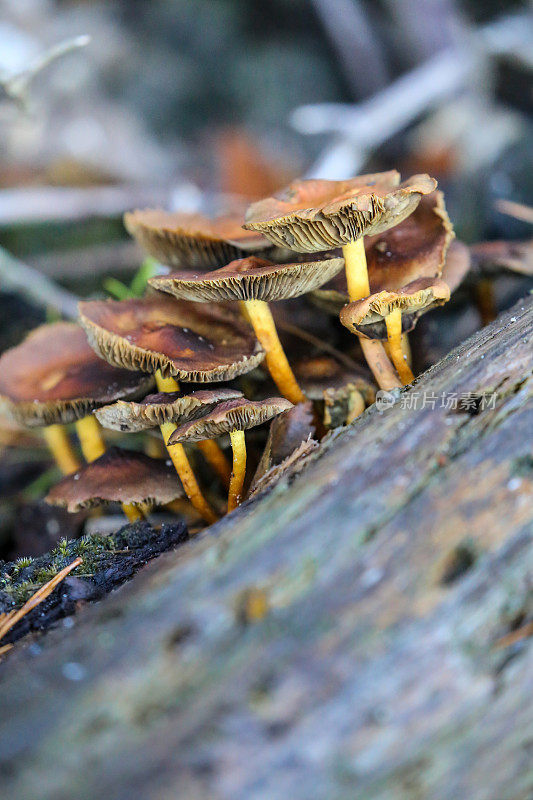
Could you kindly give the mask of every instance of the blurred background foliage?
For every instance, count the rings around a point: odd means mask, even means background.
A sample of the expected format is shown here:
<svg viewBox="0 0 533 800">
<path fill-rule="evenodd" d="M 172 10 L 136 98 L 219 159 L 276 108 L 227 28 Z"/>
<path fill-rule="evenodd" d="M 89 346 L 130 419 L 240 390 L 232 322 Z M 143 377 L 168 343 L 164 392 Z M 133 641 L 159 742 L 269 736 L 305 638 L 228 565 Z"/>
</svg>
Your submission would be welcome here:
<svg viewBox="0 0 533 800">
<path fill-rule="evenodd" d="M 529 3 L 514 0 L 268 0 L 55 0 L 1 0 L 0 5 L 0 71 L 5 77 L 25 69 L 39 53 L 67 38 L 88 33 L 90 45 L 61 58 L 36 74 L 30 84 L 24 109 L 18 103 L 0 102 L 0 187 L 77 186 L 150 185 L 169 189 L 158 204 L 196 208 L 212 193 L 241 194 L 251 197 L 271 192 L 297 174 L 333 170 L 329 177 L 396 166 L 405 171 L 428 171 L 437 176 L 446 190 L 461 234 L 467 238 L 525 233 L 522 224 L 494 212 L 494 200 L 501 197 L 528 203 L 531 195 L 531 77 L 533 32 Z M 368 141 L 349 159 L 328 154 L 328 149 L 345 136 L 336 110 L 324 111 L 317 131 L 308 126 L 307 104 L 342 103 L 344 109 L 377 99 L 399 79 L 444 52 L 457 53 L 457 61 L 472 59 L 459 90 L 415 114 L 383 141 L 376 125 L 376 144 Z M 57 231 L 44 225 L 21 237 L 10 229 L 20 197 L 4 196 L 12 210 L 6 219 L 0 196 L 0 241 L 21 254 L 55 243 Z M 99 224 L 89 231 L 87 241 L 98 241 L 103 233 Z M 70 232 L 56 242 L 68 248 L 77 243 Z M 121 231 L 120 224 L 108 228 L 113 237 Z M 446 66 L 436 82 L 446 81 Z"/>
</svg>

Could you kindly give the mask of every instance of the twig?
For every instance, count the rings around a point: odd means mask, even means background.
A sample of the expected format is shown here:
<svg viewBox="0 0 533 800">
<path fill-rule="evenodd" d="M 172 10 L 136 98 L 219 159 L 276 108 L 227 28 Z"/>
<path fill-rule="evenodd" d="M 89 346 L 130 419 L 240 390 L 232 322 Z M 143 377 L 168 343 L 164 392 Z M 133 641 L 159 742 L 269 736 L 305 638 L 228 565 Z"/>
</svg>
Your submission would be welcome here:
<svg viewBox="0 0 533 800">
<path fill-rule="evenodd" d="M 355 105 L 329 103 L 301 106 L 292 113 L 291 125 L 304 134 L 319 134 L 330 133 L 337 137 L 335 141 L 322 155 L 309 171 L 309 177 L 344 178 L 356 171 L 362 166 L 370 151 L 401 130 L 420 115 L 454 94 L 465 85 L 472 71 L 475 60 L 472 53 L 452 51 L 444 52 L 405 75 L 365 102 Z"/>
<path fill-rule="evenodd" d="M 333 139 L 309 170 L 307 176 L 322 178 L 346 178 L 357 172 L 365 163 L 370 153 L 417 118 L 479 79 L 480 69 L 488 58 L 503 53 L 527 52 L 531 50 L 529 43 L 529 19 L 526 14 L 504 17 L 475 31 L 469 41 L 469 47 L 447 49 L 406 74 L 367 101 L 357 104 L 325 103 L 301 106 L 295 109 L 290 118 L 291 125 L 304 135 L 329 134 Z"/>
<path fill-rule="evenodd" d="M 505 648 L 529 637 L 533 636 L 533 621 L 530 621 L 518 629 L 513 631 L 497 640 L 494 646 L 497 649 Z"/>
<path fill-rule="evenodd" d="M 64 317 L 72 319 L 77 318 L 77 310 L 78 298 L 72 293 L 61 288 L 43 275 L 36 269 L 25 264 L 0 247 L 0 290 L 5 291 L 15 291 L 27 297 L 34 303 L 41 306 L 49 306 L 55 309 Z"/>
<path fill-rule="evenodd" d="M 502 199 L 498 199 L 495 203 L 496 209 L 501 213 L 533 225 L 533 207 L 513 201 Z"/>
<path fill-rule="evenodd" d="M 0 89 L 4 97 L 23 107 L 27 105 L 29 85 L 40 72 L 53 62 L 64 55 L 80 48 L 87 46 L 90 42 L 90 37 L 86 35 L 80 35 L 59 43 L 43 53 L 27 68 L 20 72 L 13 75 L 0 75 Z"/>
<path fill-rule="evenodd" d="M 382 53 L 382 48 L 369 21 L 365 8 L 356 0 L 312 0 L 313 4 L 328 37 L 335 48 L 347 82 L 356 98 L 362 98 L 374 93 L 388 83 L 388 72 Z"/>
<path fill-rule="evenodd" d="M 168 205 L 171 197 L 171 189 L 159 186 L 148 187 L 125 185 L 122 186 L 72 187 L 30 187 L 0 190 L 0 227 L 55 222 L 75 222 L 81 220 L 106 218 L 120 218 L 124 212 L 135 207 Z"/>
</svg>

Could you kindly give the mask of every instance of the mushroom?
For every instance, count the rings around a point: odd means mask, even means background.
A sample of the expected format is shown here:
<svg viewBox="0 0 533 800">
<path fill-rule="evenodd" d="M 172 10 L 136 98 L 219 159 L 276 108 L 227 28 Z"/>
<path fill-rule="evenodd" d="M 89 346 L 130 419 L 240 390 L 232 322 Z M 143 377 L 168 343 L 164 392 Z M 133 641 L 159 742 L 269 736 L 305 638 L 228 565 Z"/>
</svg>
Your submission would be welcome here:
<svg viewBox="0 0 533 800">
<path fill-rule="evenodd" d="M 139 401 L 120 401 L 101 408 L 93 413 L 103 427 L 123 432 L 138 432 L 170 423 L 182 423 L 212 409 L 219 402 L 242 397 L 242 391 L 218 387 L 212 390 L 197 390 L 185 394 L 181 391 L 175 392 L 161 392 L 149 395 Z M 200 448 L 214 468 L 226 487 L 229 487 L 231 469 L 224 455 L 220 458 L 220 449 L 211 441 L 199 442 Z"/>
<path fill-rule="evenodd" d="M 305 402 L 306 398 L 299 386 L 280 342 L 272 315 L 267 302 L 297 297 L 319 286 L 340 271 L 344 265 L 341 258 L 280 265 L 253 256 L 233 261 L 226 266 L 211 272 L 203 273 L 179 271 L 150 279 L 149 284 L 156 289 L 169 293 L 178 298 L 204 303 L 218 301 L 243 301 L 246 314 L 266 354 L 266 360 L 269 371 L 280 392 L 293 403 Z"/>
<path fill-rule="evenodd" d="M 365 246 L 371 295 L 384 290 L 396 291 L 418 279 L 440 277 L 453 235 L 453 228 L 447 214 L 442 193 L 435 191 L 422 197 L 415 211 L 401 223 L 382 234 L 365 238 Z M 313 293 L 313 299 L 323 308 L 337 315 L 345 303 L 349 301 L 346 277 L 339 274 L 328 286 Z M 397 340 L 401 321 L 397 312 L 389 321 L 391 337 Z M 404 352 L 399 363 L 393 362 L 397 370 L 406 376 Z M 408 347 L 407 336 L 403 336 L 403 350 Z M 393 347 L 391 353 L 396 355 L 398 351 Z"/>
<path fill-rule="evenodd" d="M 71 512 L 100 505 L 104 503 L 117 502 L 131 507 L 137 510 L 140 518 L 147 509 L 155 505 L 165 505 L 182 496 L 184 491 L 176 480 L 175 473 L 164 460 L 151 458 L 141 453 L 112 447 L 101 456 L 72 474 L 65 477 L 52 488 L 45 499 L 49 504 L 66 508 Z"/>
<path fill-rule="evenodd" d="M 120 400 L 110 405 L 104 406 L 93 413 L 103 427 L 122 432 L 137 432 L 160 426 L 168 422 L 183 423 L 213 409 L 218 403 L 244 397 L 241 391 L 217 387 L 209 390 L 196 390 L 186 394 L 181 391 L 175 392 L 163 392 L 147 395 L 144 399 L 137 401 L 124 401 Z"/>
<path fill-rule="evenodd" d="M 230 308 L 215 304 L 205 305 L 177 301 L 159 294 L 138 299 L 119 301 L 87 301 L 79 304 L 80 322 L 87 334 L 90 344 L 100 356 L 112 364 L 132 370 L 155 373 L 157 386 L 160 392 L 175 392 L 180 390 L 175 378 L 193 382 L 214 382 L 234 378 L 255 368 L 263 360 L 264 354 L 249 325 L 235 314 Z M 169 451 L 186 493 L 193 505 L 207 522 L 214 522 L 217 517 L 203 496 L 182 446 L 176 446 Z M 176 426 L 171 422 L 165 422 L 160 427 L 166 443 Z"/>
<path fill-rule="evenodd" d="M 75 471 L 79 463 L 71 448 L 64 424 L 75 422 L 84 455 L 90 461 L 105 450 L 95 419 L 89 414 L 93 409 L 117 399 L 139 397 L 152 387 L 154 381 L 149 377 L 114 368 L 97 357 L 89 345 L 83 330 L 76 323 L 58 322 L 41 326 L 29 333 L 21 344 L 5 352 L 0 359 L 0 410 L 8 417 L 28 427 L 44 427 L 45 437 L 58 465 L 65 474 Z"/>
<path fill-rule="evenodd" d="M 356 300 L 370 293 L 363 242 L 364 235 L 378 234 L 400 223 L 414 211 L 422 195 L 428 194 L 436 189 L 436 181 L 427 175 L 416 175 L 401 183 L 399 172 L 393 171 L 364 175 L 342 181 L 314 180 L 297 180 L 279 194 L 252 204 L 246 214 L 245 229 L 260 232 L 274 243 L 301 252 L 315 252 L 342 245 L 346 266 L 346 270 L 350 299 Z"/>
<path fill-rule="evenodd" d="M 220 216 L 213 219 L 200 214 L 178 213 L 168 212 L 158 209 L 146 209 L 126 213 L 124 217 L 125 226 L 128 231 L 148 253 L 162 263 L 174 267 L 188 267 L 209 268 L 248 255 L 252 252 L 264 251 L 272 248 L 271 243 L 260 234 L 243 230 L 242 226 L 243 218 L 237 214 Z"/>
<path fill-rule="evenodd" d="M 481 274 L 491 277 L 502 271 L 508 271 L 529 277 L 533 277 L 533 239 L 523 241 L 497 241 L 481 242 L 470 246 L 470 250 L 475 269 Z"/>
<path fill-rule="evenodd" d="M 353 367 L 349 368 L 334 358 L 328 355 L 319 355 L 303 358 L 295 364 L 295 372 L 308 397 L 312 400 L 322 402 L 324 411 L 324 424 L 326 428 L 338 427 L 343 424 L 348 424 L 364 410 L 366 406 L 372 404 L 375 398 L 375 389 L 364 370 L 354 363 Z"/>
<path fill-rule="evenodd" d="M 342 181 L 312 180 L 294 182 L 279 195 L 259 201 L 251 205 L 246 214 L 245 229 L 261 232 L 274 243 L 301 252 L 313 252 L 341 246 L 344 257 L 349 298 L 354 301 L 370 295 L 370 289 L 363 237 L 372 234 L 380 234 L 403 221 L 415 210 L 422 196 L 431 193 L 436 187 L 436 181 L 427 175 L 414 176 L 401 183 L 399 172 L 393 171 L 365 175 Z M 376 367 L 374 371 L 383 388 L 392 388 L 397 383 L 391 366 L 385 377 Z M 376 363 L 376 350 L 380 348 L 380 344 L 367 345 L 366 340 L 361 338 L 361 346 L 371 366 Z M 386 359 L 386 354 L 382 352 L 380 360 Z"/>
<path fill-rule="evenodd" d="M 292 404 L 284 398 L 274 397 L 259 401 L 251 401 L 244 398 L 231 400 L 220 403 L 212 410 L 195 419 L 190 420 L 176 428 L 168 440 L 169 451 L 175 446 L 185 441 L 193 442 L 206 438 L 210 439 L 229 432 L 233 454 L 233 465 L 228 498 L 228 513 L 240 505 L 246 469 L 246 448 L 244 431 L 261 424 L 292 408 Z"/>
<path fill-rule="evenodd" d="M 421 278 L 409 284 L 398 291 L 382 291 L 344 306 L 340 313 L 341 323 L 351 331 L 370 340 L 388 339 L 392 359 L 403 382 L 407 383 L 413 380 L 413 375 L 404 358 L 402 349 L 401 330 L 411 330 L 416 323 L 416 318 L 434 306 L 441 305 L 449 300 L 450 290 L 447 284 L 441 279 Z"/>
</svg>

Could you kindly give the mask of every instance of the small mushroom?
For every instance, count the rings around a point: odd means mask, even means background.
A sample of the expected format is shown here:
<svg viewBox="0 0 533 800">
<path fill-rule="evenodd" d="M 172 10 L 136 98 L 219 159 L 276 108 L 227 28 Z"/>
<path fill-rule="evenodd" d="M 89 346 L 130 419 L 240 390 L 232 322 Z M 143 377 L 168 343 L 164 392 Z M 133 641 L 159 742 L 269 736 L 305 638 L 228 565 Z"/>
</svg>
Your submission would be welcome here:
<svg viewBox="0 0 533 800">
<path fill-rule="evenodd" d="M 345 327 L 366 339 L 375 340 L 388 338 L 392 360 L 402 380 L 406 383 L 413 380 L 413 375 L 405 360 L 402 348 L 401 333 L 414 327 L 417 318 L 434 306 L 441 305 L 449 300 L 450 292 L 448 285 L 440 278 L 432 279 L 418 279 L 397 291 L 382 291 L 344 306 L 340 314 L 340 320 Z"/>
<path fill-rule="evenodd" d="M 354 363 L 352 369 L 348 367 L 329 355 L 319 355 L 302 359 L 295 364 L 295 372 L 308 397 L 312 400 L 321 402 L 323 406 L 325 428 L 337 427 L 343 424 L 348 424 L 375 400 L 375 389 L 364 370 Z"/>
<path fill-rule="evenodd" d="M 509 271 L 529 277 L 533 276 L 533 239 L 523 241 L 497 241 L 481 242 L 470 246 L 470 251 L 474 269 L 484 276 L 492 276 L 501 272 Z"/>
<path fill-rule="evenodd" d="M 166 423 L 172 422 L 181 424 L 187 421 L 212 410 L 218 403 L 243 397 L 242 392 L 237 390 L 222 388 L 216 388 L 207 390 L 196 390 L 189 393 L 177 392 L 161 392 L 148 395 L 143 400 L 126 402 L 121 400 L 111 405 L 104 406 L 94 412 L 96 417 L 103 427 L 123 432 L 136 432 L 158 427 Z"/>
<path fill-rule="evenodd" d="M 193 442 L 208 438 L 211 439 L 229 432 L 233 453 L 233 466 L 228 499 L 228 513 L 240 505 L 246 469 L 246 448 L 244 431 L 261 424 L 292 408 L 292 404 L 286 399 L 274 397 L 259 401 L 250 401 L 245 398 L 230 400 L 219 404 L 211 411 L 176 428 L 168 440 L 169 450 L 185 441 Z"/>
<path fill-rule="evenodd" d="M 236 390 L 217 387 L 212 390 L 199 390 L 184 394 L 183 392 L 161 392 L 149 395 L 139 402 L 119 401 L 111 405 L 103 407 L 94 412 L 98 420 L 104 427 L 124 432 L 137 432 L 171 423 L 180 424 L 214 408 L 218 402 L 243 397 L 242 392 Z M 207 440 L 198 443 L 199 448 L 220 477 L 225 486 L 229 487 L 231 469 L 226 458 L 216 443 Z"/>
<path fill-rule="evenodd" d="M 84 454 L 89 460 L 103 452 L 104 448 L 95 419 L 89 415 L 93 409 L 118 399 L 142 396 L 153 384 L 152 378 L 115 368 L 98 358 L 89 345 L 83 330 L 76 323 L 58 322 L 40 326 L 29 334 L 21 344 L 5 352 L 0 359 L 0 410 L 8 417 L 28 427 L 44 427 L 45 436 L 60 468 L 66 475 L 78 468 L 79 463 L 72 450 L 63 424 L 75 422 Z"/>
<path fill-rule="evenodd" d="M 454 238 L 453 227 L 447 214 L 442 192 L 436 190 L 430 194 L 423 196 L 413 213 L 399 224 L 382 234 L 365 237 L 364 243 L 368 269 L 370 295 L 383 290 L 398 290 L 416 279 L 440 277 L 447 259 Z M 338 273 L 328 284 L 312 292 L 311 297 L 318 305 L 336 316 L 344 305 L 349 301 L 346 274 Z"/>
<path fill-rule="evenodd" d="M 184 272 L 175 272 L 149 280 L 152 287 L 169 293 L 178 298 L 199 302 L 230 301 L 243 301 L 246 313 L 266 354 L 266 361 L 271 375 L 281 393 L 293 403 L 305 402 L 305 396 L 298 384 L 280 342 L 272 315 L 267 302 L 297 297 L 320 285 L 342 270 L 343 262 L 341 258 L 278 265 L 252 256 L 244 259 L 236 260 L 224 267 L 208 273 Z"/>
<path fill-rule="evenodd" d="M 279 195 L 259 201 L 251 205 L 246 214 L 246 229 L 261 232 L 275 244 L 280 244 L 300 252 L 312 252 L 342 245 L 349 298 L 354 302 L 370 294 L 370 288 L 363 237 L 372 234 L 377 235 L 400 223 L 414 211 L 423 195 L 429 194 L 436 189 L 436 181 L 427 175 L 414 176 L 401 183 L 399 172 L 393 171 L 360 176 L 344 181 L 310 180 L 294 182 Z M 378 374 L 384 389 L 397 384 L 390 373 L 386 378 Z M 361 344 L 366 357 L 368 349 L 363 339 Z"/>
<path fill-rule="evenodd" d="M 386 290 L 396 291 L 418 279 L 440 277 L 453 243 L 453 229 L 447 214 L 442 193 L 435 191 L 423 197 L 414 212 L 400 224 L 382 234 L 365 238 L 365 245 L 371 296 Z M 329 285 L 313 292 L 313 301 L 330 313 L 338 314 L 345 303 L 349 302 L 346 278 L 339 274 Z M 379 355 L 380 345 L 377 341 L 362 343 L 367 352 L 367 360 L 372 368 L 374 354 L 377 350 Z M 404 352 L 408 349 L 407 333 L 402 333 L 402 348 Z M 450 262 L 458 261 L 455 248 Z M 404 359 L 400 365 L 405 378 L 409 373 L 403 369 Z M 407 326 L 402 326 L 403 331 L 407 331 Z M 374 373 L 378 372 L 374 363 Z"/>
<path fill-rule="evenodd" d="M 130 506 L 143 515 L 146 509 L 156 505 L 165 505 L 183 496 L 183 491 L 176 479 L 175 473 L 164 460 L 151 458 L 141 453 L 112 447 L 101 456 L 72 474 L 67 476 L 51 489 L 45 500 L 50 504 L 67 508 L 69 512 L 74 512 L 106 503 L 115 502 Z"/>
<path fill-rule="evenodd" d="M 264 354 L 249 325 L 228 307 L 214 304 L 202 305 L 171 299 L 158 294 L 140 299 L 120 301 L 92 301 L 80 303 L 80 322 L 86 331 L 89 341 L 99 355 L 113 364 L 124 366 L 129 369 L 155 373 L 157 386 L 160 392 L 175 392 L 180 390 L 175 377 L 192 382 L 215 382 L 236 377 L 249 371 L 259 364 Z M 182 446 L 176 446 L 169 451 L 188 498 L 207 522 L 214 522 L 217 517 L 203 496 Z M 167 422 L 160 425 L 165 443 L 175 428 L 175 423 Z"/>
<path fill-rule="evenodd" d="M 174 267 L 186 267 L 209 268 L 248 255 L 252 252 L 265 251 L 272 248 L 271 243 L 260 234 L 243 230 L 242 226 L 243 218 L 237 214 L 220 216 L 212 219 L 200 214 L 176 213 L 155 209 L 146 209 L 125 213 L 124 222 L 128 231 L 148 253 L 162 263 Z"/>
</svg>

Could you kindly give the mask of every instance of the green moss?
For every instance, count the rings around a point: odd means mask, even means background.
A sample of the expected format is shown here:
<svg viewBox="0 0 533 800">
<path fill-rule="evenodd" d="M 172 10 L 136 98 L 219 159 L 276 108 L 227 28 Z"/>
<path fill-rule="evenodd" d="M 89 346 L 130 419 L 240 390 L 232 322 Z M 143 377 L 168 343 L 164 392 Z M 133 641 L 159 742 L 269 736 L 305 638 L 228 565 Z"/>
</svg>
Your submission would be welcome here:
<svg viewBox="0 0 533 800">
<path fill-rule="evenodd" d="M 23 558 L 12 563 L 0 563 L 0 589 L 16 606 L 21 605 L 41 586 L 50 580 L 62 569 L 71 563 L 76 557 L 82 557 L 83 563 L 71 574 L 86 575 L 93 575 L 109 568 L 111 554 L 141 548 L 150 542 L 153 530 L 144 522 L 128 525 L 110 536 L 94 535 L 87 535 L 75 540 L 61 539 L 51 552 L 35 559 Z"/>
<path fill-rule="evenodd" d="M 33 559 L 29 557 L 22 557 L 17 559 L 12 570 L 12 576 L 16 576 L 25 568 L 32 564 Z"/>
</svg>

